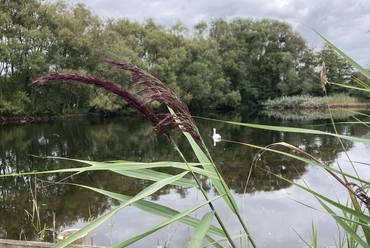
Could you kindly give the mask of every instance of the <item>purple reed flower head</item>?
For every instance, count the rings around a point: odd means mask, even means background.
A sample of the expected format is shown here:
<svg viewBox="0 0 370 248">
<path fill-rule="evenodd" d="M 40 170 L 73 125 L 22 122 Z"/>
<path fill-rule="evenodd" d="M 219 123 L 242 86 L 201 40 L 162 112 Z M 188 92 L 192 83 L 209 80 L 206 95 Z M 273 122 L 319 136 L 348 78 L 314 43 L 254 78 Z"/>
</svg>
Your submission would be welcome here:
<svg viewBox="0 0 370 248">
<path fill-rule="evenodd" d="M 74 81 L 86 84 L 105 89 L 106 91 L 111 92 L 117 95 L 126 101 L 130 105 L 136 109 L 141 114 L 146 117 L 157 130 L 163 133 L 169 138 L 170 134 L 166 127 L 162 124 L 160 119 L 148 108 L 144 102 L 137 98 L 127 91 L 109 81 L 105 80 L 95 77 L 88 76 L 76 73 L 62 73 L 52 72 L 38 78 L 30 83 L 36 85 L 41 85 L 45 84 L 50 81 L 63 80 Z"/>
<path fill-rule="evenodd" d="M 119 96 L 149 120 L 153 127 L 170 138 L 170 132 L 167 127 L 171 126 L 173 131 L 184 131 L 189 133 L 195 138 L 199 140 L 201 139 L 198 130 L 187 106 L 172 90 L 169 86 L 135 66 L 129 63 L 124 63 L 111 60 L 104 60 L 108 63 L 120 69 L 130 72 L 132 79 L 140 79 L 132 85 L 139 87 L 138 93 L 143 93 L 142 99 L 139 99 L 124 89 L 109 81 L 100 78 L 74 73 L 60 73 L 52 72 L 33 81 L 31 84 L 42 85 L 50 81 L 61 80 L 75 81 L 95 86 L 96 87 L 102 88 Z M 174 111 L 175 115 L 169 113 L 156 115 L 147 105 L 154 101 L 159 102 L 169 107 Z"/>
<path fill-rule="evenodd" d="M 173 116 L 169 113 L 165 115 L 162 121 L 166 126 L 171 125 L 175 127 L 174 131 L 184 131 L 190 133 L 193 137 L 197 139 L 201 139 L 198 130 L 187 106 L 173 91 L 168 85 L 137 67 L 129 63 L 125 62 L 121 62 L 110 60 L 104 60 L 108 63 L 111 64 L 120 69 L 131 72 L 131 77 L 134 79 L 140 79 L 132 85 L 139 88 L 139 93 L 143 93 L 142 100 L 149 103 L 155 101 L 162 103 L 171 108 L 174 112 L 176 116 Z"/>
</svg>

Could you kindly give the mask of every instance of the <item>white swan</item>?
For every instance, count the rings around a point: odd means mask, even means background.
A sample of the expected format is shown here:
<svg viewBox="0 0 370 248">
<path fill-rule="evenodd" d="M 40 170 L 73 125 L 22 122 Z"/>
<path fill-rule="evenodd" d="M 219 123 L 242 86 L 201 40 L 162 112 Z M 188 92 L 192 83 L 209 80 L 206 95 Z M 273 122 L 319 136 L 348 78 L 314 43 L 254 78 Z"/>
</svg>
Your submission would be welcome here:
<svg viewBox="0 0 370 248">
<path fill-rule="evenodd" d="M 221 138 L 221 136 L 220 135 L 216 133 L 216 129 L 214 127 L 213 130 L 213 136 L 212 136 L 214 140 L 220 140 Z"/>
</svg>

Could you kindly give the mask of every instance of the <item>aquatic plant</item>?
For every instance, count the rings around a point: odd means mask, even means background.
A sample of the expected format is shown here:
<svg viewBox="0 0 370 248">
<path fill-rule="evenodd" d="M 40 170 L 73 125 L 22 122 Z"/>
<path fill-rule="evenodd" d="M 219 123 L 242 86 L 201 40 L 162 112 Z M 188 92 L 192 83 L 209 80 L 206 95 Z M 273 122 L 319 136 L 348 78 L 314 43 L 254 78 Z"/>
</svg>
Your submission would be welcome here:
<svg viewBox="0 0 370 248">
<path fill-rule="evenodd" d="M 351 137 L 339 134 L 336 130 L 336 124 L 332 116 L 332 107 L 343 106 L 343 103 L 349 102 L 349 106 L 361 105 L 343 96 L 337 96 L 334 98 L 327 96 L 326 85 L 330 84 L 355 90 L 364 91 L 370 94 L 370 89 L 368 85 L 358 80 L 354 80 L 358 83 L 357 87 L 346 84 L 340 84 L 333 82 L 329 82 L 326 77 L 326 73 L 325 62 L 322 66 L 320 82 L 326 97 L 326 107 L 331 117 L 331 123 L 335 131 L 333 134 L 322 134 L 325 135 L 331 135 L 337 138 L 342 147 L 343 152 L 351 165 L 353 171 L 343 171 L 341 165 L 338 163 L 336 168 L 328 165 L 309 154 L 290 144 L 282 142 L 270 145 L 262 150 L 283 153 L 283 152 L 271 148 L 281 146 L 286 147 L 291 149 L 292 153 L 284 153 L 287 156 L 292 157 L 310 164 L 321 167 L 325 170 L 343 186 L 348 192 L 349 201 L 342 203 L 335 199 L 331 199 L 313 190 L 307 185 L 301 185 L 292 181 L 289 182 L 313 195 L 318 201 L 326 212 L 333 217 L 338 226 L 344 231 L 344 236 L 339 238 L 337 245 L 340 247 L 370 247 L 370 218 L 368 214 L 370 211 L 370 197 L 367 192 L 370 186 L 370 182 L 364 178 L 365 175 L 357 174 L 356 165 L 370 165 L 357 157 L 355 162 L 348 154 L 342 142 L 344 140 L 350 140 L 365 144 L 370 144 L 369 139 Z M 352 59 L 318 32 L 314 30 L 325 42 L 348 62 L 368 79 L 370 79 L 370 74 L 367 70 Z M 352 114 L 355 121 L 352 125 L 364 125 L 368 127 L 367 123 L 356 117 L 353 116 L 360 113 L 352 110 L 347 110 L 349 114 Z M 313 224 L 312 229 L 312 240 L 311 244 L 305 243 L 311 247 L 317 247 L 317 235 Z M 298 131 L 296 130 L 283 127 L 276 129 L 282 131 Z M 310 133 L 310 130 L 302 130 L 302 132 Z M 367 114 L 361 113 L 362 116 L 369 117 Z M 284 180 L 280 175 L 275 175 Z M 342 213 L 338 215 L 338 210 Z"/>
<path fill-rule="evenodd" d="M 253 247 L 257 246 L 250 234 L 246 224 L 242 217 L 234 198 L 214 163 L 187 107 L 167 85 L 136 67 L 130 63 L 106 60 L 110 64 L 131 74 L 133 85 L 138 88 L 137 94 L 140 98 L 109 81 L 102 79 L 74 73 L 50 73 L 33 81 L 34 85 L 41 85 L 53 81 L 68 80 L 87 84 L 102 88 L 119 96 L 127 102 L 149 121 L 156 130 L 165 135 L 182 158 L 184 162 L 167 162 L 146 163 L 126 161 L 99 162 L 75 159 L 57 158 L 88 165 L 83 167 L 50 171 L 10 174 L 0 176 L 17 176 L 25 174 L 40 174 L 64 172 L 71 172 L 80 173 L 97 170 L 108 170 L 121 175 L 154 181 L 155 182 L 134 196 L 128 196 L 85 185 L 76 185 L 105 195 L 123 203 L 93 220 L 89 224 L 60 243 L 55 247 L 63 247 L 91 231 L 119 211 L 128 206 L 133 206 L 155 215 L 165 217 L 165 221 L 151 228 L 145 232 L 114 245 L 113 247 L 125 247 L 176 221 L 193 228 L 194 232 L 189 243 L 189 247 L 201 247 L 204 240 L 214 247 L 223 247 L 225 240 L 230 247 L 236 247 L 235 239 L 245 236 Z M 370 218 L 367 213 L 370 209 L 370 199 L 367 193 L 369 182 L 363 179 L 356 172 L 355 163 L 348 157 L 353 166 L 354 175 L 342 170 L 339 164 L 337 168 L 330 166 L 289 143 L 281 142 L 262 147 L 244 142 L 227 140 L 224 137 L 223 142 L 232 142 L 260 149 L 252 166 L 250 173 L 255 169 L 260 169 L 257 158 L 261 156 L 266 152 L 273 152 L 317 166 L 327 171 L 343 187 L 348 191 L 350 203 L 341 203 L 310 189 L 307 185 L 288 180 L 278 174 L 274 175 L 312 194 L 327 212 L 345 232 L 345 240 L 340 242 L 350 247 L 369 247 L 370 241 Z M 197 205 L 181 212 L 163 205 L 145 200 L 145 197 L 150 196 L 168 184 L 186 187 L 198 187 L 204 196 L 204 201 Z M 336 137 L 339 142 L 345 140 L 370 144 L 368 139 L 347 136 L 337 133 L 330 133 L 309 129 L 263 125 L 217 120 L 211 121 L 220 121 L 233 125 L 243 126 L 265 130 L 285 132 L 301 133 Z M 223 199 L 238 219 L 243 230 L 243 234 L 230 234 L 213 203 L 216 199 Z M 181 131 L 186 137 L 198 161 L 193 163 L 188 163 L 177 145 L 172 138 L 172 132 Z M 210 199 L 198 180 L 199 176 L 207 177 L 212 183 L 219 196 Z M 161 103 L 168 107 L 168 113 L 154 113 L 147 104 L 154 101 Z M 337 50 L 350 63 L 370 79 L 370 74 L 323 37 L 333 49 Z M 189 214 L 206 205 L 210 206 L 210 211 L 199 219 L 190 216 Z M 173 175 L 157 172 L 155 168 L 177 168 L 183 172 Z M 312 242 L 311 246 L 317 245 L 317 235 L 313 225 L 312 230 Z M 324 91 L 327 83 L 325 79 L 325 70 L 323 65 L 321 83 Z M 369 89 L 345 85 L 337 85 L 370 92 Z M 220 227 L 212 225 L 212 219 L 216 219 Z M 357 124 L 365 124 L 361 120 L 357 119 Z M 184 178 L 188 174 L 192 175 L 192 179 Z M 280 149 L 281 147 L 288 148 L 290 152 Z M 337 214 L 338 209 L 342 211 L 343 215 Z M 330 105 L 326 105 L 330 113 Z M 335 127 L 334 119 L 331 124 Z"/>
<path fill-rule="evenodd" d="M 284 96 L 279 98 L 271 99 L 261 103 L 262 106 L 266 109 L 284 109 L 288 110 L 293 109 L 318 109 L 321 111 L 327 110 L 329 104 L 330 107 L 343 108 L 365 108 L 370 105 L 366 102 L 359 102 L 357 98 L 352 97 L 346 94 L 333 94 L 333 95 L 322 97 L 315 97 L 307 95 L 290 96 L 288 97 Z"/>
<path fill-rule="evenodd" d="M 61 247 L 86 234 L 116 212 L 130 204 L 139 208 L 145 207 L 146 211 L 162 216 L 166 216 L 168 220 L 140 235 L 116 245 L 120 247 L 129 245 L 175 221 L 177 221 L 195 228 L 194 234 L 188 245 L 192 247 L 198 247 L 205 238 L 215 246 L 221 246 L 209 234 L 215 234 L 226 240 L 230 246 L 235 247 L 234 238 L 229 233 L 212 202 L 219 198 L 223 198 L 232 211 L 237 217 L 246 236 L 254 248 L 255 244 L 243 219 L 234 198 L 215 165 L 202 139 L 186 104 L 164 83 L 133 65 L 129 63 L 110 60 L 104 61 L 131 74 L 132 85 L 138 88 L 137 94 L 142 95 L 140 99 L 122 88 L 109 81 L 99 78 L 73 73 L 58 73 L 52 72 L 33 81 L 33 85 L 42 85 L 51 81 L 67 80 L 92 85 L 104 89 L 117 95 L 138 111 L 142 115 L 147 118 L 154 128 L 165 135 L 183 159 L 184 163 L 167 162 L 146 164 L 131 162 L 124 162 L 102 163 L 87 161 L 79 161 L 91 165 L 77 171 L 97 170 L 101 169 L 110 170 L 123 175 L 128 175 L 127 170 L 135 170 L 140 174 L 135 177 L 149 179 L 156 182 L 132 198 L 82 185 L 79 187 L 85 187 L 126 203 L 91 222 L 84 228 L 56 246 Z M 153 194 L 167 184 L 198 186 L 206 201 L 186 211 L 181 212 L 143 200 L 144 197 Z M 171 136 L 172 132 L 183 131 L 200 163 L 188 163 L 177 145 Z M 207 176 L 211 181 L 220 196 L 210 199 L 209 198 L 201 183 L 198 179 L 199 175 Z M 167 174 L 166 179 L 155 171 L 147 169 L 158 167 L 173 167 L 183 169 L 184 172 L 174 176 Z M 188 214 L 208 203 L 211 211 L 200 220 L 192 219 Z M 169 112 L 156 114 L 148 107 L 148 103 L 156 101 L 167 106 Z M 211 226 L 212 218 L 216 219 L 221 229 Z M 190 181 L 183 178 L 188 173 L 192 175 L 194 181 Z M 74 171 L 73 168 L 66 171 Z"/>
</svg>

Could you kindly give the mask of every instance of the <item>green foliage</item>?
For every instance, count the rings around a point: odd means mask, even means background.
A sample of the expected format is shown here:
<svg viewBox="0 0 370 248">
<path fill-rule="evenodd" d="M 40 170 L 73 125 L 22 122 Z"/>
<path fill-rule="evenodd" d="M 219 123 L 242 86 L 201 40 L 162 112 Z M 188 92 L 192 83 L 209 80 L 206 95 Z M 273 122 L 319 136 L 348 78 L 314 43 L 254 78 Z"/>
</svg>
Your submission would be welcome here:
<svg viewBox="0 0 370 248">
<path fill-rule="evenodd" d="M 167 217 L 163 222 L 136 236 L 115 245 L 115 247 L 125 247 L 176 221 L 196 229 L 189 245 L 199 247 L 205 239 L 216 247 L 221 247 L 221 243 L 215 241 L 210 235 L 215 235 L 219 238 L 227 240 L 232 247 L 236 247 L 234 241 L 235 236 L 230 235 L 212 202 L 221 198 L 239 221 L 242 229 L 252 246 L 256 247 L 237 206 L 234 197 L 224 179 L 220 174 L 200 136 L 198 142 L 189 133 L 183 129 L 183 133 L 187 139 L 198 162 L 194 163 L 187 162 L 180 148 L 170 135 L 166 136 L 173 147 L 183 159 L 183 163 L 170 161 L 151 163 L 124 161 L 100 162 L 62 158 L 58 159 L 82 163 L 88 166 L 48 171 L 21 173 L 2 175 L 2 177 L 19 176 L 32 174 L 63 173 L 69 172 L 84 173 L 90 171 L 108 170 L 119 175 L 154 181 L 153 183 L 132 197 L 98 188 L 84 185 L 76 185 L 120 201 L 122 204 L 97 218 L 82 229 L 55 246 L 63 247 L 92 230 L 122 209 L 130 205 L 143 209 L 155 215 Z M 242 145 L 260 149 L 261 153 L 270 152 L 324 169 L 343 186 L 348 193 L 351 205 L 341 203 L 312 190 L 307 186 L 285 178 L 278 174 L 273 175 L 309 193 L 316 198 L 326 212 L 333 217 L 337 224 L 343 229 L 347 236 L 346 242 L 349 247 L 369 247 L 370 241 L 370 233 L 369 229 L 370 219 L 368 213 L 370 199 L 365 190 L 370 186 L 369 182 L 357 174 L 353 161 L 347 155 L 349 162 L 353 164 L 354 173 L 349 172 L 329 166 L 321 160 L 291 144 L 284 142 L 279 142 L 265 146 L 255 144 L 241 143 Z M 297 38 L 297 43 L 303 45 L 296 36 L 275 36 L 269 20 L 264 20 L 259 23 L 260 27 L 270 27 L 263 30 L 271 32 L 270 37 L 266 38 L 262 54 L 254 60 L 266 74 L 266 78 L 261 78 L 261 84 L 268 89 L 260 99 L 279 94 L 278 89 L 285 92 L 294 91 L 294 86 L 290 84 L 290 80 L 297 79 L 297 74 L 289 68 L 294 57 L 290 57 L 292 53 L 279 54 L 277 50 L 283 50 L 290 45 L 285 43 L 290 39 Z M 197 185 L 204 197 L 203 201 L 199 204 L 181 212 L 144 200 L 149 196 L 166 186 L 171 184 L 181 186 Z M 232 39 L 226 40 L 224 35 L 232 31 L 224 20 L 216 20 L 211 28 L 213 38 L 219 41 L 219 51 L 226 59 L 222 61 L 222 68 L 226 68 L 231 74 L 230 85 L 224 85 L 229 92 L 215 96 L 228 104 L 237 98 L 239 84 L 232 79 L 243 75 L 234 62 L 236 53 L 229 49 L 235 45 Z M 365 144 L 370 144 L 369 139 L 350 136 L 337 132 L 336 125 L 332 119 L 334 133 L 311 129 L 253 124 L 228 121 L 221 121 L 226 124 L 241 126 L 269 131 L 278 131 L 286 133 L 300 133 L 310 135 L 330 136 L 336 138 L 346 154 L 345 140 Z M 175 76 L 168 68 L 170 64 L 166 63 L 166 55 L 152 39 L 145 47 L 153 52 L 144 58 L 151 70 L 164 78 Z M 196 133 L 197 129 L 189 116 L 184 113 L 174 113 L 169 107 L 169 111 L 180 129 L 189 124 Z M 171 46 L 170 38 L 183 40 L 178 33 L 183 31 L 180 24 L 173 28 L 176 34 L 172 33 L 167 37 L 160 37 L 164 47 L 169 46 L 169 54 L 177 50 L 176 46 Z M 300 96 L 288 98 L 283 96 L 279 105 L 283 107 L 289 105 L 295 107 L 304 104 L 303 100 L 318 100 L 311 97 Z M 218 196 L 210 200 L 199 178 L 206 177 L 213 185 Z M 188 215 L 206 204 L 211 209 L 202 219 L 193 218 Z M 188 70 L 208 69 L 207 64 L 202 61 L 203 56 L 196 57 L 191 63 L 195 65 Z M 145 26 L 156 38 L 163 30 L 149 19 Z M 332 44 L 328 42 L 331 47 L 343 56 L 349 63 L 363 71 L 366 78 L 370 79 L 369 73 L 361 68 Z M 158 173 L 154 168 L 179 168 L 182 172 L 174 175 L 163 173 Z M 103 105 L 97 101 L 94 106 L 104 105 L 109 107 L 116 108 L 112 103 L 112 99 L 106 99 L 101 95 Z M 313 247 L 317 245 L 317 235 L 313 225 L 312 230 L 312 239 Z M 342 101 L 346 95 L 341 94 L 331 98 L 335 101 Z M 250 87 L 252 80 L 243 81 L 244 87 Z M 19 98 L 20 103 L 26 100 L 24 94 L 20 93 Z M 211 225 L 213 218 L 217 221 L 221 228 Z M 152 86 L 152 93 L 165 93 Z M 347 86 L 347 81 L 335 85 L 355 89 Z M 254 161 L 250 169 L 258 168 L 258 161 Z M 326 104 L 330 104 L 331 99 L 323 98 Z M 192 175 L 192 180 L 185 179 L 185 175 Z M 205 50 L 198 49 L 199 54 L 206 54 Z M 279 23 L 277 31 L 286 25 Z M 192 80 L 202 81 L 193 75 Z M 274 63 L 274 56 L 281 64 Z M 369 88 L 364 87 L 363 91 L 370 92 Z M 200 98 L 200 95 L 194 94 L 194 99 Z M 192 82 L 184 79 L 184 84 Z M 342 215 L 338 214 L 338 210 L 342 211 Z M 332 74 L 333 79 L 338 74 Z"/>
<path fill-rule="evenodd" d="M 339 93 L 341 94 L 336 94 L 331 96 L 328 98 L 329 102 L 329 104 L 334 105 L 355 105 L 359 104 L 359 101 L 355 98 L 343 93 Z"/>
<path fill-rule="evenodd" d="M 365 102 L 369 100 L 370 98 L 370 96 L 367 91 L 370 87 L 370 80 L 360 72 L 354 72 L 350 82 L 350 85 L 354 87 L 349 89 L 349 94 L 352 96 L 356 97 Z M 362 89 L 364 90 L 359 90 L 359 88 Z"/>
<path fill-rule="evenodd" d="M 335 94 L 328 97 L 314 97 L 306 95 L 295 96 L 276 98 L 272 100 L 268 100 L 260 104 L 266 108 L 285 109 L 326 109 L 328 106 L 328 104 L 333 107 L 367 107 L 368 105 L 367 103 L 363 103 L 359 102 L 357 98 L 355 98 L 343 93 L 339 94 Z"/>
<path fill-rule="evenodd" d="M 297 96 L 285 97 L 277 98 L 263 102 L 262 105 L 267 107 L 270 108 L 289 109 L 310 108 L 326 108 L 327 106 L 327 99 L 322 97 L 314 97 L 306 95 L 299 95 L 301 96 Z"/>
<path fill-rule="evenodd" d="M 329 81 L 340 84 L 355 85 L 354 81 L 349 80 L 353 69 L 332 50 L 326 46 L 316 53 L 296 31 L 288 24 L 282 21 L 267 19 L 257 20 L 242 18 L 237 18 L 227 21 L 221 18 L 213 20 L 209 23 L 202 21 L 195 25 L 191 30 L 179 21 L 170 27 L 159 25 L 152 18 L 140 23 L 125 18 L 102 20 L 86 6 L 82 4 L 69 5 L 63 1 L 52 3 L 36 0 L 28 1 L 1 1 L 0 28 L 4 31 L 0 35 L 0 98 L 4 105 L 13 103 L 13 95 L 20 91 L 25 92 L 31 101 L 29 113 L 35 115 L 44 115 L 68 113 L 73 105 L 78 105 L 72 112 L 79 113 L 121 110 L 124 106 L 114 102 L 114 98 L 105 93 L 97 92 L 81 85 L 50 85 L 46 90 L 29 87 L 30 80 L 49 71 L 80 72 L 104 78 L 109 78 L 119 85 L 129 89 L 129 80 L 127 76 L 111 68 L 107 69 L 101 62 L 104 58 L 131 62 L 165 82 L 192 108 L 235 108 L 255 104 L 278 97 L 302 95 L 322 96 L 323 92 L 317 83 L 318 77 L 317 67 L 325 60 L 328 69 L 327 74 Z M 328 90 L 329 94 L 341 92 L 355 94 L 365 100 L 366 96 L 333 84 Z M 20 115 L 19 111 L 13 113 L 8 105 L 2 112 L 8 115 Z M 97 101 L 101 96 L 104 101 Z M 104 107 L 105 102 L 110 106 Z"/>
<path fill-rule="evenodd" d="M 326 70 L 327 68 L 326 74 L 328 81 L 333 83 L 346 85 L 350 83 L 350 79 L 353 72 L 353 67 L 333 49 L 329 45 L 325 45 L 321 51 L 318 54 L 320 64 L 325 61 Z M 328 94 L 330 95 L 331 92 L 336 93 L 345 91 L 346 88 L 341 87 L 336 85 L 328 88 Z"/>
<path fill-rule="evenodd" d="M 121 105 L 116 96 L 109 95 L 99 89 L 95 91 L 94 97 L 90 100 L 90 107 L 96 110 L 102 111 L 105 112 L 117 112 L 120 108 L 121 110 Z"/>
<path fill-rule="evenodd" d="M 356 158 L 356 162 L 348 154 L 342 142 L 346 139 L 335 130 L 334 136 L 337 137 L 349 162 L 352 166 L 353 172 L 343 171 L 340 164 L 338 164 L 338 169 L 328 166 L 312 155 L 306 153 L 296 158 L 301 161 L 309 158 L 309 163 L 323 168 L 345 188 L 348 192 L 349 203 L 343 203 L 330 199 L 323 195 L 310 189 L 308 185 L 302 185 L 292 182 L 295 185 L 313 195 L 318 201 L 326 212 L 332 216 L 336 222 L 344 231 L 344 238 L 340 237 L 338 242 L 340 246 L 357 247 L 370 247 L 370 234 L 369 227 L 370 219 L 368 215 L 370 198 L 367 193 L 370 183 L 363 176 L 358 174 L 355 165 L 356 163 L 369 165 L 366 161 L 361 161 L 361 158 Z M 366 82 L 361 81 L 359 78 L 370 80 L 370 73 L 314 29 L 315 32 L 327 42 L 327 48 L 341 55 L 340 60 L 343 66 L 339 68 L 332 66 L 331 73 L 333 80 L 344 80 L 339 83 L 335 83 L 335 86 L 353 90 L 359 90 L 370 94 L 370 90 Z M 350 66 L 356 68 L 359 72 L 356 79 L 358 84 L 363 87 L 348 87 L 348 78 L 340 78 L 336 72 L 343 70 L 349 70 Z M 289 147 L 294 151 L 298 151 L 300 149 L 288 144 L 277 144 Z M 357 124 L 367 125 L 356 117 Z M 368 140 L 358 140 L 359 143 L 368 144 Z M 344 95 L 340 95 L 336 97 L 343 101 Z M 332 118 L 332 124 L 335 129 L 337 125 Z M 316 239 L 316 234 L 311 238 L 314 242 Z M 338 214 L 338 209 L 343 214 Z M 359 75 L 361 71 L 362 75 Z M 287 156 L 291 156 L 289 153 Z"/>
<path fill-rule="evenodd" d="M 0 115 L 3 116 L 24 116 L 29 114 L 30 99 L 29 98 L 25 92 L 21 91 L 17 91 L 14 96 L 13 101 L 9 101 L 1 99 L 0 100 Z"/>
</svg>

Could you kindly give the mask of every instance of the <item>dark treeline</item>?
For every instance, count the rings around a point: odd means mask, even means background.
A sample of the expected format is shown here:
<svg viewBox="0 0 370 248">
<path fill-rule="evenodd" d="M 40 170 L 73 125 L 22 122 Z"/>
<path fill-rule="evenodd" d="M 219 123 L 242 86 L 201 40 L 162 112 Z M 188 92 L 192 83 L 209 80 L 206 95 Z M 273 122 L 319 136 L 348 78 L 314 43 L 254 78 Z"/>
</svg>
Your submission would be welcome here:
<svg viewBox="0 0 370 248">
<path fill-rule="evenodd" d="M 209 23 L 201 22 L 190 29 L 180 22 L 168 27 L 157 24 L 151 18 L 141 23 L 124 18 L 103 20 L 83 4 L 69 5 L 62 1 L 52 4 L 37 0 L 0 0 L 0 116 L 55 115 L 73 113 L 104 112 L 119 112 L 125 110 L 127 105 L 115 96 L 87 86 L 66 82 L 37 87 L 28 85 L 33 79 L 50 71 L 69 72 L 77 72 L 104 78 L 131 90 L 130 82 L 125 74 L 105 64 L 102 59 L 111 59 L 131 62 L 170 85 L 191 108 L 232 108 L 257 104 L 264 100 L 285 96 L 306 94 L 316 96 L 322 95 L 318 71 L 322 61 L 326 62 L 329 81 L 340 83 L 351 83 L 352 68 L 326 46 L 316 52 L 289 24 L 276 20 L 267 19 L 257 20 L 242 18 L 236 18 L 230 21 L 215 19 Z M 328 90 L 329 94 L 344 90 L 331 86 Z"/>
</svg>

